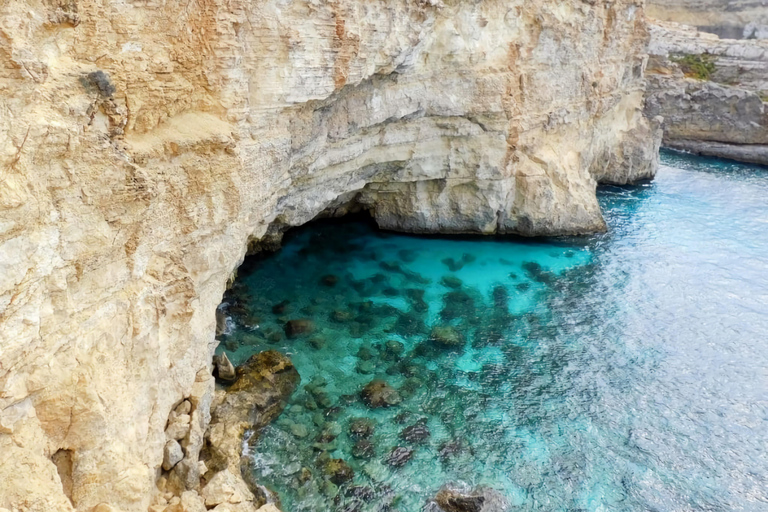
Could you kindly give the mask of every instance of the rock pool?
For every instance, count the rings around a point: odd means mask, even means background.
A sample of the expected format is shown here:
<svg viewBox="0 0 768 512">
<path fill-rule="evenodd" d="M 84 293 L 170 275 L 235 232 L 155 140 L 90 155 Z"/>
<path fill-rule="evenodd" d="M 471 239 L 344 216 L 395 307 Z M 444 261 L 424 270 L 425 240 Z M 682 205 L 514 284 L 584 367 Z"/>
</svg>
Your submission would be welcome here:
<svg viewBox="0 0 768 512">
<path fill-rule="evenodd" d="M 236 365 L 260 350 L 277 349 L 290 355 L 303 381 L 280 418 L 263 431 L 252 455 L 257 479 L 278 493 L 284 511 L 420 511 L 442 486 L 489 487 L 501 492 L 513 510 L 569 511 L 768 510 L 768 169 L 665 152 L 657 181 L 636 187 L 601 189 L 600 198 L 610 230 L 597 236 L 550 240 L 421 237 L 379 232 L 365 220 L 321 221 L 290 232 L 280 252 L 247 260 L 226 300 L 233 327 L 221 345 Z"/>
</svg>

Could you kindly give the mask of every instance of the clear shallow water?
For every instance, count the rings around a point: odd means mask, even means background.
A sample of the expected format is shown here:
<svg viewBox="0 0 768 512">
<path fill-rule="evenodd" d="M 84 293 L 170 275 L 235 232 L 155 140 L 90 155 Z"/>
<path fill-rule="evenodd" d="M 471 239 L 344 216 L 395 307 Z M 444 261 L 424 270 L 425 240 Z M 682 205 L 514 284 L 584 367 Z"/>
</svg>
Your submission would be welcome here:
<svg viewBox="0 0 768 512">
<path fill-rule="evenodd" d="M 228 299 L 236 327 L 223 344 L 236 365 L 257 351 L 274 348 L 290 354 L 303 380 L 280 419 L 263 431 L 254 455 L 257 478 L 278 493 L 285 511 L 380 510 L 419 511 L 444 483 L 491 487 L 501 492 L 515 510 L 630 510 L 768 510 L 768 170 L 665 152 L 657 181 L 640 187 L 602 189 L 600 199 L 611 231 L 599 236 L 562 240 L 424 238 L 377 232 L 365 221 L 318 223 L 291 232 L 279 254 L 246 263 Z M 359 390 L 376 377 L 400 390 L 403 400 L 395 407 L 371 410 L 359 398 Z M 356 458 L 348 424 L 357 416 L 375 421 L 371 458 Z M 354 480 L 337 487 L 326 483 L 322 460 L 342 457 L 354 471 Z M 452 325 L 465 340 L 461 349 L 445 349 L 429 341 L 433 325 Z M 311 318 L 315 331 L 287 339 L 281 321 Z M 386 456 L 395 445 L 414 449 L 412 459 L 397 469 L 386 464 Z M 401 439 L 402 429 L 420 422 L 431 432 L 421 444 Z M 329 273 L 339 278 L 333 287 L 321 281 Z M 285 311 L 274 314 L 273 306 L 287 300 Z"/>
</svg>

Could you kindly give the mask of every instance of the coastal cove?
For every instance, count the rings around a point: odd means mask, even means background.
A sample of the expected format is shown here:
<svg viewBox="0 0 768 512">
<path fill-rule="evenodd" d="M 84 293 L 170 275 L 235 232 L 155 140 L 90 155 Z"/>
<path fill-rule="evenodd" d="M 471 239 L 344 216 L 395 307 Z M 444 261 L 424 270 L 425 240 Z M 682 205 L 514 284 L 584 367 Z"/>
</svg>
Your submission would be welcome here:
<svg viewBox="0 0 768 512">
<path fill-rule="evenodd" d="M 765 370 L 768 366 L 765 336 L 768 328 L 768 242 L 768 170 L 761 168 L 664 151 L 656 181 L 631 187 L 603 187 L 598 195 L 609 229 L 604 235 L 554 239 L 421 237 L 383 232 L 361 219 L 320 221 L 289 231 L 279 252 L 247 259 L 221 307 L 229 316 L 229 332 L 221 336 L 221 348 L 236 365 L 261 350 L 277 350 L 290 356 L 302 380 L 280 417 L 262 431 L 250 454 L 255 479 L 276 493 L 284 510 L 420 510 L 445 484 L 461 490 L 488 488 L 510 506 L 526 510 L 762 510 L 768 500 L 768 467 L 762 451 L 768 442 Z M 372 391 L 360 392 L 373 380 L 387 383 Z"/>
</svg>

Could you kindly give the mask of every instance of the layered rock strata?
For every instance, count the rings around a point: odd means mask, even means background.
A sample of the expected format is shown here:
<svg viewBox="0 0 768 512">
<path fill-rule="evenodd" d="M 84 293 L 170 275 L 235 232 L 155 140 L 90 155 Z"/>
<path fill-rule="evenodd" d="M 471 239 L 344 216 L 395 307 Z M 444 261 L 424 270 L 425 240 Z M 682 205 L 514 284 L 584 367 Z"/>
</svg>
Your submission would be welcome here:
<svg viewBox="0 0 768 512">
<path fill-rule="evenodd" d="M 650 25 L 651 39 L 649 48 L 650 58 L 647 70 L 648 90 L 646 113 L 650 116 L 664 116 L 664 146 L 707 155 L 724 157 L 747 162 L 768 165 L 768 69 L 768 40 L 725 40 L 683 25 L 658 22 Z"/>
<path fill-rule="evenodd" d="M 660 20 L 674 22 L 696 27 L 705 32 L 711 33 L 723 38 L 736 39 L 768 39 L 768 4 L 763 0 L 648 0 L 648 13 L 649 17 Z"/>
<path fill-rule="evenodd" d="M 424 232 L 555 234 L 590 232 L 605 229 L 595 196 L 596 179 L 620 183 L 653 176 L 655 169 L 655 129 L 642 114 L 646 33 L 642 1 L 598 3 L 573 0 L 513 1 L 368 0 L 266 2 L 207 0 L 180 2 L 90 0 L 10 0 L 0 3 L 0 451 L 0 508 L 37 511 L 141 511 L 164 505 L 157 498 L 163 463 L 175 469 L 179 455 L 190 464 L 185 490 L 165 507 L 190 507 L 203 488 L 194 477 L 199 438 L 208 421 L 216 306 L 247 248 L 273 247 L 282 231 L 323 214 L 339 214 L 351 208 L 367 207 L 383 227 Z"/>
</svg>

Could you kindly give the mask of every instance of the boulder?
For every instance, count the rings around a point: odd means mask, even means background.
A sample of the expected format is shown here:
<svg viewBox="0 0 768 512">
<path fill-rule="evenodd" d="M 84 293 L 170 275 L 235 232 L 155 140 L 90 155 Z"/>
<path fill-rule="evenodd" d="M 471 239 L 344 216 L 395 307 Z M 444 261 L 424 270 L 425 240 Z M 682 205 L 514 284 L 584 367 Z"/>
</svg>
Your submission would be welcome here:
<svg viewBox="0 0 768 512">
<path fill-rule="evenodd" d="M 462 491 L 446 487 L 440 490 L 432 501 L 437 507 L 427 507 L 426 510 L 437 512 L 504 512 L 509 509 L 509 505 L 506 499 L 497 491 L 491 488 L 481 487 L 466 491 Z"/>
<path fill-rule="evenodd" d="M 171 439 L 164 445 L 164 453 L 162 466 L 165 471 L 169 471 L 182 460 L 184 455 L 180 445 L 175 439 Z"/>
<path fill-rule="evenodd" d="M 200 494 L 205 503 L 206 507 L 211 508 L 222 503 L 226 503 L 235 504 L 245 502 L 253 501 L 254 497 L 241 477 L 235 475 L 228 469 L 224 469 L 213 476 L 202 490 Z"/>
<path fill-rule="evenodd" d="M 426 442 L 432 434 L 424 423 L 420 422 L 405 428 L 401 431 L 400 438 L 405 441 L 412 444 L 420 444 Z"/>
<path fill-rule="evenodd" d="M 284 332 L 288 338 L 292 338 L 311 333 L 315 331 L 315 323 L 310 319 L 295 319 L 287 321 L 284 327 Z"/>
<path fill-rule="evenodd" d="M 400 467 L 404 465 L 412 458 L 414 449 L 409 448 L 400 446 L 393 448 L 384 461 L 390 466 L 395 467 Z"/>
<path fill-rule="evenodd" d="M 375 432 L 375 421 L 369 418 L 354 418 L 350 421 L 349 428 L 350 436 L 357 439 L 370 437 Z"/>
<path fill-rule="evenodd" d="M 365 386 L 361 392 L 361 398 L 366 405 L 371 408 L 378 408 L 394 406 L 400 403 L 402 399 L 397 391 L 386 382 L 379 379 L 375 379 Z"/>
<path fill-rule="evenodd" d="M 449 326 L 434 326 L 430 335 L 430 341 L 436 346 L 443 348 L 453 349 L 462 348 L 464 345 L 464 338 L 455 327 Z"/>
<path fill-rule="evenodd" d="M 329 480 L 335 484 L 339 485 L 351 480 L 354 476 L 354 471 L 344 459 L 330 459 L 323 465 L 323 471 Z"/>
<path fill-rule="evenodd" d="M 359 439 L 353 446 L 351 450 L 353 457 L 360 459 L 369 459 L 375 456 L 375 446 L 367 439 Z"/>
</svg>

